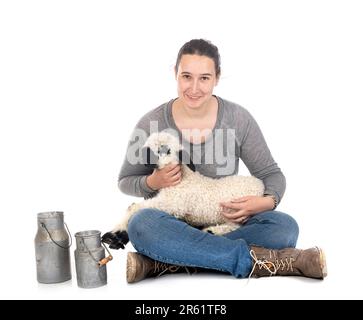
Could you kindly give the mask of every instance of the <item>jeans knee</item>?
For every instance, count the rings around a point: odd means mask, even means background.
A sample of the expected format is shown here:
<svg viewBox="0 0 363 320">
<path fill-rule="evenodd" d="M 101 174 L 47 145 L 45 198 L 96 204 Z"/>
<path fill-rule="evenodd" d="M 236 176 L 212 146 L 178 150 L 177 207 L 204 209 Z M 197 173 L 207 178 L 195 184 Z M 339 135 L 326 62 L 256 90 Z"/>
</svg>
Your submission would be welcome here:
<svg viewBox="0 0 363 320">
<path fill-rule="evenodd" d="M 146 219 L 147 221 L 148 210 L 146 209 L 141 209 L 133 215 L 130 219 L 128 223 L 128 235 L 131 242 L 133 243 L 135 239 L 140 237 L 140 235 L 144 234 L 144 230 L 142 230 L 144 227 Z"/>
<path fill-rule="evenodd" d="M 150 239 L 153 235 L 157 233 L 158 223 L 158 218 L 166 214 L 158 210 L 146 208 L 140 210 L 133 215 L 130 219 L 128 223 L 128 236 L 131 243 L 135 244 L 139 244 L 150 241 Z"/>
<path fill-rule="evenodd" d="M 284 239 L 285 245 L 287 247 L 295 247 L 296 245 L 299 233 L 299 228 L 298 224 L 294 218 L 287 214 L 280 212 L 275 212 L 278 218 L 277 221 L 281 229 L 281 233 Z"/>
</svg>

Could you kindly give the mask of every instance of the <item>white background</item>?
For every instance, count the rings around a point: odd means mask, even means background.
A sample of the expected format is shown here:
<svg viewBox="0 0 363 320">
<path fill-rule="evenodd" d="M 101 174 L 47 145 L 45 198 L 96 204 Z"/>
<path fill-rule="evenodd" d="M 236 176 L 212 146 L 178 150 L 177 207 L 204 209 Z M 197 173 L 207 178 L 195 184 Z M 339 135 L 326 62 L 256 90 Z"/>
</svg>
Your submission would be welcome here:
<svg viewBox="0 0 363 320">
<path fill-rule="evenodd" d="M 361 298 L 362 232 L 362 151 L 362 118 L 360 110 L 363 106 L 363 9 L 360 1 L 221 1 L 206 0 L 162 1 L 14 1 L 1 1 L 0 8 L 0 129 L 1 148 L 0 183 L 1 228 L 0 243 L 2 257 L 0 299 L 191 299 L 310 298 L 314 299 Z M 329 275 L 324 281 L 299 278 L 266 278 L 247 282 L 227 275 L 167 276 L 130 285 L 125 282 L 125 251 L 114 252 L 115 259 L 108 266 L 108 286 L 86 290 L 78 289 L 74 269 L 72 282 L 55 285 L 39 285 L 36 280 L 34 246 L 37 212 L 62 210 L 72 233 L 92 229 L 108 231 L 119 219 L 128 205 L 137 199 L 123 195 L 117 188 L 117 176 L 123 160 L 128 139 L 137 120 L 148 111 L 176 96 L 173 68 L 177 53 L 182 44 L 193 38 L 207 38 L 218 46 L 222 57 L 222 78 L 214 93 L 245 106 L 258 121 L 275 159 L 287 177 L 288 188 L 279 209 L 293 215 L 300 224 L 299 247 L 322 246 L 326 251 Z"/>
</svg>

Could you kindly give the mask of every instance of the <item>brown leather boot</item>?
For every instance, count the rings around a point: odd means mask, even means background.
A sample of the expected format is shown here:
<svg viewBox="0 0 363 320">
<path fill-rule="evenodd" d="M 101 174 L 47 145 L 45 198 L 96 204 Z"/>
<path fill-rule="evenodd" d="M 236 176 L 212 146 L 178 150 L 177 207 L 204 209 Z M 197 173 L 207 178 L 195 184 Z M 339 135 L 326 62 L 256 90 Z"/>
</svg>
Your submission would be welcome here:
<svg viewBox="0 0 363 320">
<path fill-rule="evenodd" d="M 197 269 L 193 267 L 180 266 L 164 263 L 154 260 L 139 253 L 132 252 L 128 252 L 127 259 L 127 266 L 126 270 L 127 280 L 128 283 L 132 283 L 137 282 L 145 278 L 150 277 L 156 277 L 160 276 L 164 274 L 177 273 L 185 272 L 189 274 L 196 273 Z"/>
<path fill-rule="evenodd" d="M 251 246 L 250 254 L 252 258 L 253 266 L 250 276 L 254 277 L 271 276 L 275 275 L 284 276 L 301 276 L 319 279 L 322 279 L 327 276 L 327 270 L 325 257 L 323 252 L 320 248 L 316 247 L 304 250 L 292 248 L 287 248 L 279 250 L 273 250 L 255 246 Z"/>
</svg>

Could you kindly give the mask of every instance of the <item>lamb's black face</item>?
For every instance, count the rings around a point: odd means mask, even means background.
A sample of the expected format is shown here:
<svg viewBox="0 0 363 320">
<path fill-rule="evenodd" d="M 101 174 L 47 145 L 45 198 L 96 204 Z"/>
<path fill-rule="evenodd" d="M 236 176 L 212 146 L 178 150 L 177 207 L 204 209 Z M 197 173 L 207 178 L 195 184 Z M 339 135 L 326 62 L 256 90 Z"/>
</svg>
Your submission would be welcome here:
<svg viewBox="0 0 363 320">
<path fill-rule="evenodd" d="M 153 169 L 158 168 L 162 168 L 171 163 L 175 163 L 178 162 L 178 154 L 173 152 L 169 145 L 167 144 L 161 144 L 156 147 L 152 148 L 148 147 L 143 148 L 142 151 L 143 163 L 148 167 Z"/>
<path fill-rule="evenodd" d="M 158 149 L 158 157 L 159 157 L 166 154 L 166 155 L 170 155 L 171 153 L 171 152 L 170 148 L 166 145 L 161 145 Z"/>
<path fill-rule="evenodd" d="M 142 149 L 142 155 L 144 164 L 148 167 L 154 169 L 158 167 L 158 162 L 159 158 L 158 155 L 153 152 L 150 147 L 147 147 Z"/>
<path fill-rule="evenodd" d="M 176 154 L 172 155 L 172 151 L 168 145 L 160 145 L 156 154 L 150 147 L 146 147 L 142 149 L 143 159 L 144 164 L 149 168 L 154 169 L 160 167 L 162 168 L 169 163 L 173 163 L 178 162 L 186 165 L 193 171 L 195 171 L 195 167 L 188 153 L 180 149 Z"/>
</svg>

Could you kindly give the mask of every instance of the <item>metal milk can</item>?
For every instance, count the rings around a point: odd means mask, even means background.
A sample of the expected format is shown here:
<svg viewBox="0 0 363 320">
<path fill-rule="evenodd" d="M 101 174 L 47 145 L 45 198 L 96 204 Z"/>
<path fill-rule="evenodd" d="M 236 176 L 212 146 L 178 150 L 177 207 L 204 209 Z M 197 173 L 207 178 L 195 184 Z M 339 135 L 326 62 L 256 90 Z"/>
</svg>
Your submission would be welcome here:
<svg viewBox="0 0 363 320">
<path fill-rule="evenodd" d="M 66 281 L 71 279 L 70 254 L 69 248 L 70 248 L 72 240 L 68 229 L 68 233 L 66 232 L 63 212 L 55 211 L 53 212 L 48 212 L 38 213 L 37 217 L 38 229 L 34 242 L 35 246 L 37 277 L 38 282 L 43 283 L 57 283 Z"/>
<path fill-rule="evenodd" d="M 96 288 L 107 284 L 107 274 L 106 265 L 113 257 L 105 246 L 103 248 L 101 241 L 101 232 L 97 230 L 90 230 L 88 231 L 77 232 L 75 235 L 76 241 L 75 260 L 76 264 L 77 282 L 78 286 L 82 288 Z M 105 248 L 109 255 L 105 258 Z"/>
</svg>

